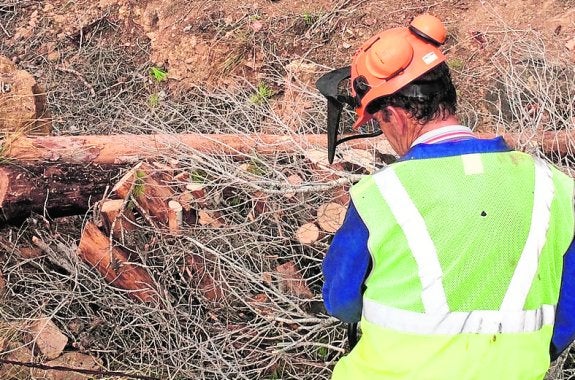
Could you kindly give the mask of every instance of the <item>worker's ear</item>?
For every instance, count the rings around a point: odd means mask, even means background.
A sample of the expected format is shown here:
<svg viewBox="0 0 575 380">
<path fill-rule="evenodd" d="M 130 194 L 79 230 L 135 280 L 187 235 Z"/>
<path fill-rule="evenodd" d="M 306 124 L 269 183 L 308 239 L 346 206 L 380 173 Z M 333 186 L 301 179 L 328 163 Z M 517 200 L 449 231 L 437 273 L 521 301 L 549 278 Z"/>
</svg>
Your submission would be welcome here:
<svg viewBox="0 0 575 380">
<path fill-rule="evenodd" d="M 395 127 L 398 132 L 403 133 L 405 132 L 409 125 L 408 117 L 407 113 L 404 109 L 392 106 L 387 106 L 383 111 L 387 120 L 387 122 L 391 123 Z"/>
</svg>

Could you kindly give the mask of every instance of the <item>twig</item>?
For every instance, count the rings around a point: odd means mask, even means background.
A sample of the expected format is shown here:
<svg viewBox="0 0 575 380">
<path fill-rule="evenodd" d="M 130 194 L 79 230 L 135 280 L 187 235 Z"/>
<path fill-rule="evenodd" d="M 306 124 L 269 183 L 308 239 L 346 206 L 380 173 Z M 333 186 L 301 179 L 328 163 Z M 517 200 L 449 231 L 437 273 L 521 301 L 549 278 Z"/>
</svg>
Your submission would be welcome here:
<svg viewBox="0 0 575 380">
<path fill-rule="evenodd" d="M 86 80 L 82 74 L 77 71 L 76 70 L 61 66 L 57 66 L 56 69 L 60 71 L 70 73 L 78 77 L 78 79 L 88 88 L 91 97 L 95 97 L 96 95 L 95 91 L 92 85 Z"/>
<path fill-rule="evenodd" d="M 0 358 L 0 363 L 13 365 L 22 366 L 30 368 L 35 368 L 45 370 L 54 370 L 66 372 L 73 372 L 91 375 L 94 375 L 98 377 L 115 376 L 119 376 L 133 379 L 150 380 L 160 380 L 159 378 L 141 375 L 133 375 L 125 372 L 117 371 L 111 371 L 91 370 L 87 369 L 75 368 L 63 366 L 52 366 L 39 363 L 14 361 L 7 359 Z"/>
</svg>

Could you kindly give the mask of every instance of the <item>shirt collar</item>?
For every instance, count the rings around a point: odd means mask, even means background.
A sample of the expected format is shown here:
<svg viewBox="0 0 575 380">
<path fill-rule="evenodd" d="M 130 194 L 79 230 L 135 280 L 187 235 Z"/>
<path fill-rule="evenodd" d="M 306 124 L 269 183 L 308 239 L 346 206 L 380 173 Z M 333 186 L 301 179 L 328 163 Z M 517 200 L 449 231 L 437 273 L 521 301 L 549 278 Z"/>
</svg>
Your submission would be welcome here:
<svg viewBox="0 0 575 380">
<path fill-rule="evenodd" d="M 476 138 L 473 134 L 470 128 L 462 125 L 450 125 L 448 126 L 444 126 L 427 132 L 418 137 L 411 145 L 412 148 L 416 145 L 424 143 L 427 144 L 433 144 L 448 141 L 462 140 L 467 139 Z"/>
<path fill-rule="evenodd" d="M 398 161 L 403 161 L 415 159 L 422 159 L 446 157 L 460 155 L 476 153 L 490 153 L 510 151 L 512 150 L 506 143 L 502 137 L 500 136 L 492 139 L 486 139 L 472 138 L 457 140 L 447 141 L 431 144 L 421 143 L 412 147 L 404 156 L 400 157 Z"/>
</svg>

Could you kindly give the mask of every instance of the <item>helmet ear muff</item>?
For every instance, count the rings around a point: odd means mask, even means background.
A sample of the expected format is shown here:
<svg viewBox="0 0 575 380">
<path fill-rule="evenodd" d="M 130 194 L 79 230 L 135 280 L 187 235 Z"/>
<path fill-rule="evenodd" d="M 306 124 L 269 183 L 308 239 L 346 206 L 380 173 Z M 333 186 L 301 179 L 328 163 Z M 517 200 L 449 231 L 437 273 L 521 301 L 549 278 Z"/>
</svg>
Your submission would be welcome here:
<svg viewBox="0 0 575 380">
<path fill-rule="evenodd" d="M 415 17 L 409 26 L 409 30 L 414 34 L 437 47 L 445 43 L 447 35 L 447 30 L 440 20 L 435 17 L 428 14 L 426 14 Z"/>
</svg>

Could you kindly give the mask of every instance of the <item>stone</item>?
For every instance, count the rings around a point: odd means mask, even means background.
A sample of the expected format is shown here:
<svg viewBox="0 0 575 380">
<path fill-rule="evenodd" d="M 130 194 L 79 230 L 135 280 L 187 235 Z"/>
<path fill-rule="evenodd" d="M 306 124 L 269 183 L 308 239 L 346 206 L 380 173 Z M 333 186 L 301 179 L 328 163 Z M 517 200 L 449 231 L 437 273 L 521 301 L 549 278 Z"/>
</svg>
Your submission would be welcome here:
<svg viewBox="0 0 575 380">
<path fill-rule="evenodd" d="M 31 323 L 28 327 L 28 335 L 27 337 L 30 342 L 33 342 L 33 346 L 37 349 L 48 359 L 54 359 L 60 356 L 68 342 L 68 339 L 52 321 L 48 318 L 41 318 Z"/>
<path fill-rule="evenodd" d="M 4 56 L 0 56 L 0 132 L 22 132 L 26 134 L 49 134 L 51 127 L 49 120 L 49 116 L 46 109 L 46 101 L 45 92 L 37 84 L 33 76 L 29 73 L 23 70 L 19 70 L 11 60 Z"/>
</svg>

